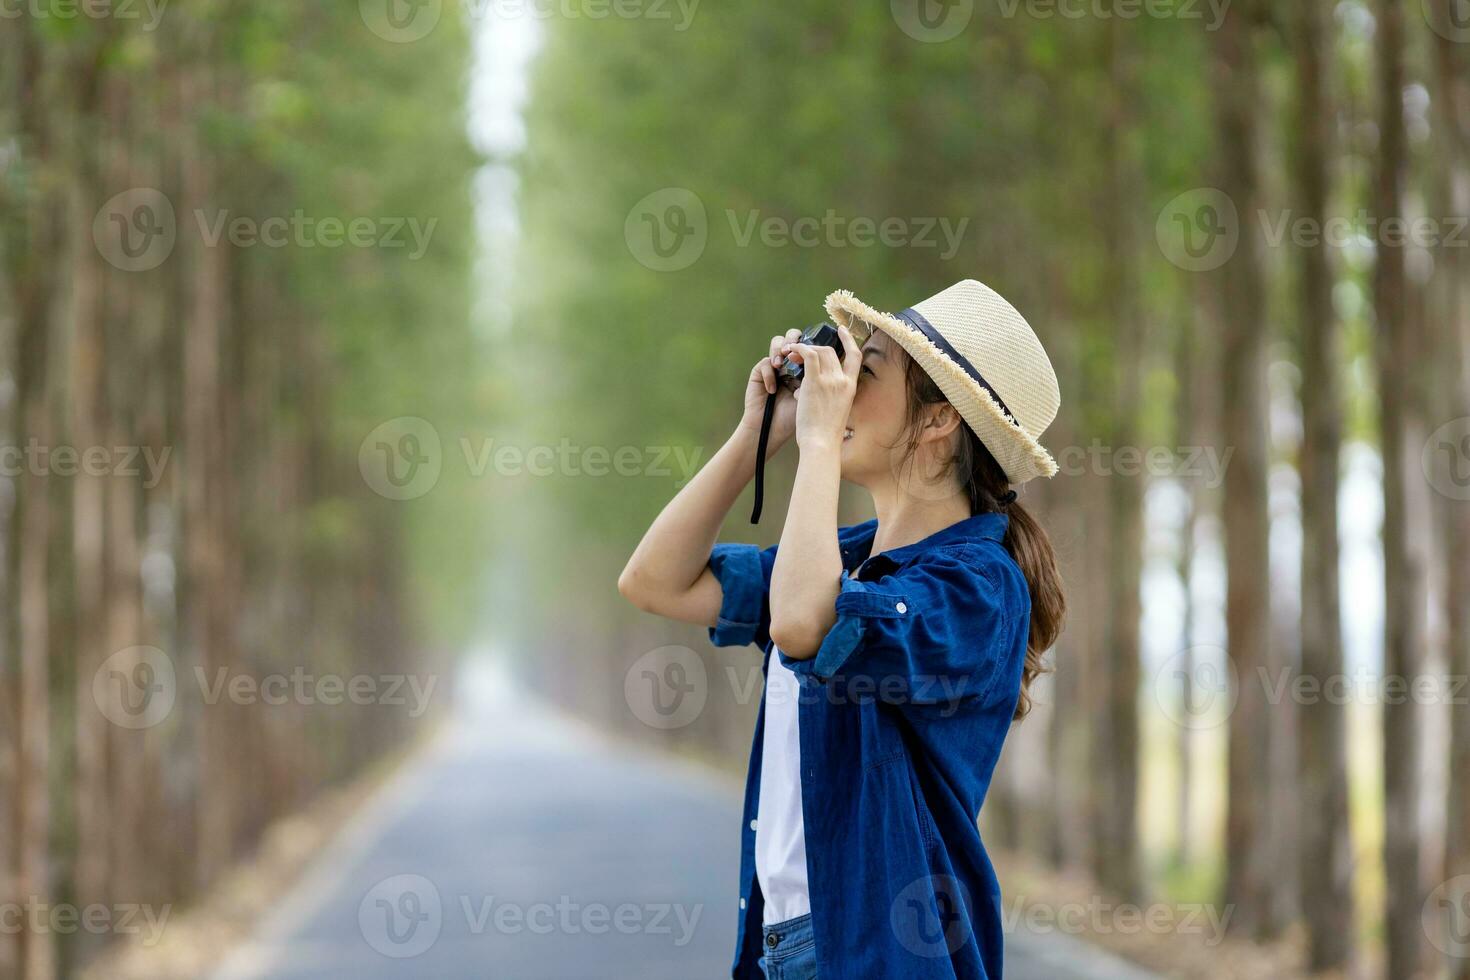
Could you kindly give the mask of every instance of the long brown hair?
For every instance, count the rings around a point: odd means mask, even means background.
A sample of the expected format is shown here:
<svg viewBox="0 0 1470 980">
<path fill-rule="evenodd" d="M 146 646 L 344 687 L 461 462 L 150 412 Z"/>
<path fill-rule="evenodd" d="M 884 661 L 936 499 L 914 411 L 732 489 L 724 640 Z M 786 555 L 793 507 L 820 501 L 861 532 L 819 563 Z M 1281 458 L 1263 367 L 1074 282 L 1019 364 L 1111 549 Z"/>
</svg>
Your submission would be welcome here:
<svg viewBox="0 0 1470 980">
<path fill-rule="evenodd" d="M 969 496 L 972 514 L 1003 511 L 1009 518 L 1003 544 L 1023 573 L 1031 595 L 1030 625 L 1020 695 L 1013 719 L 1022 720 L 1031 710 L 1030 686 L 1037 677 L 1051 669 L 1042 659 L 1062 630 L 1066 608 L 1063 585 L 1049 536 L 1018 500 L 1002 504 L 1009 487 L 1004 471 L 967 423 L 961 422 L 962 437 L 957 451 L 945 464 L 944 473 L 963 474 L 961 481 Z M 916 361 L 905 353 L 910 439 L 905 458 L 911 458 L 918 448 L 920 431 L 927 406 L 948 401 L 944 393 Z"/>
</svg>

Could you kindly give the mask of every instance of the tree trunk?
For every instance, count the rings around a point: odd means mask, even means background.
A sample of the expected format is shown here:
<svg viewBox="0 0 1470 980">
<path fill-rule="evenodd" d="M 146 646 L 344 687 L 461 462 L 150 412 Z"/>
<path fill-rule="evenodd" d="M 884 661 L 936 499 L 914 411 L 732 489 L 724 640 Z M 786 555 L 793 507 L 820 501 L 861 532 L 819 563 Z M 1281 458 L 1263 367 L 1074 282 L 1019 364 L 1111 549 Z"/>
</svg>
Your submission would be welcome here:
<svg viewBox="0 0 1470 980">
<path fill-rule="evenodd" d="M 1113 468 L 1107 479 L 1110 509 L 1107 525 L 1112 539 L 1106 676 L 1107 750 L 1114 759 L 1100 867 L 1102 883 L 1114 894 L 1128 901 L 1140 900 L 1137 808 L 1139 738 L 1137 709 L 1140 683 L 1140 638 L 1144 476 L 1141 468 L 1128 463 L 1123 453 L 1141 454 L 1141 412 L 1143 316 L 1135 273 L 1137 249 L 1132 217 L 1137 196 L 1135 164 L 1128 149 L 1131 98 L 1130 53 L 1125 43 L 1132 29 L 1116 16 L 1108 22 L 1108 67 L 1112 80 L 1107 132 L 1110 177 L 1104 215 L 1110 318 L 1116 341 L 1114 388 L 1111 407 Z"/>
<path fill-rule="evenodd" d="M 49 480 L 28 465 L 19 479 L 17 569 L 19 660 L 19 683 L 16 836 L 18 877 L 16 893 L 28 900 L 50 903 L 54 898 L 49 837 L 50 819 L 50 610 L 48 586 L 50 519 Z M 56 230 L 61 224 L 60 206 L 52 194 L 44 194 L 28 208 L 23 258 L 18 256 L 14 284 L 17 294 L 17 386 L 21 438 L 49 446 L 53 432 L 50 414 L 49 349 L 53 296 L 52 270 L 59 254 Z M 50 140 L 46 108 L 38 90 L 46 68 L 36 34 L 26 27 L 22 41 L 21 130 L 35 166 L 49 160 Z M 56 953 L 50 932 L 23 931 L 19 934 L 21 971 L 28 980 L 51 980 L 56 974 Z"/>
<path fill-rule="evenodd" d="M 1462 420 L 1449 439 L 1433 448 L 1435 464 L 1443 467 L 1443 508 L 1448 540 L 1444 550 L 1448 672 L 1453 677 L 1470 677 L 1470 498 L 1470 448 L 1463 443 L 1470 414 L 1470 262 L 1463 249 L 1446 245 L 1435 256 L 1444 273 L 1443 330 L 1436 348 L 1444 350 L 1444 418 Z M 1451 702 L 1451 739 L 1447 804 L 1447 837 L 1443 875 L 1451 890 L 1440 927 L 1458 952 L 1447 960 L 1451 980 L 1470 980 L 1470 908 L 1465 904 L 1470 893 L 1470 706 L 1461 700 Z M 1463 45 L 1435 33 L 1436 97 L 1441 144 L 1446 154 L 1448 214 L 1470 215 L 1470 59 Z M 1438 14 L 1448 23 L 1451 0 L 1438 0 Z"/>
<path fill-rule="evenodd" d="M 1325 685 L 1344 674 L 1340 620 L 1338 524 L 1338 470 L 1341 442 L 1340 355 L 1339 332 L 1332 304 L 1332 275 L 1325 247 L 1319 244 L 1298 249 L 1301 382 L 1303 433 L 1300 459 L 1302 540 L 1301 650 L 1303 675 Z M 1330 698 L 1319 698 L 1301 705 L 1300 780 L 1301 889 L 1309 940 L 1310 970 L 1346 969 L 1355 953 L 1352 847 L 1349 822 L 1346 744 L 1346 707 Z M 1294 26 L 1297 89 L 1293 182 L 1303 219 L 1321 223 L 1327 219 L 1333 129 L 1324 53 L 1327 10 L 1324 0 L 1301 0 Z"/>
<path fill-rule="evenodd" d="M 223 243 L 210 248 L 202 241 L 193 239 L 179 257 L 187 261 L 188 310 L 183 342 L 183 478 L 184 556 L 188 591 L 182 603 L 187 615 L 184 632 L 187 654 L 181 657 L 180 670 L 187 676 L 196 666 L 212 683 L 217 671 L 231 666 L 224 653 L 225 627 L 221 617 L 224 559 L 219 532 L 219 487 L 214 481 L 222 451 L 220 419 L 220 342 L 226 297 Z M 230 742 L 229 722 L 235 713 L 224 697 L 216 703 L 202 705 L 198 714 L 197 777 L 199 783 L 195 864 L 196 884 L 202 887 L 213 881 L 232 853 L 235 836 L 234 780 L 225 756 Z M 210 100 L 211 69 L 200 67 L 183 73 L 182 123 L 189 132 L 182 167 L 184 215 L 210 207 L 213 197 L 213 160 L 198 131 L 202 121 L 196 115 Z"/>
<path fill-rule="evenodd" d="M 1260 88 L 1254 51 L 1255 3 L 1236 3 L 1214 35 L 1215 86 L 1222 170 L 1220 187 L 1234 203 L 1241 225 L 1237 251 L 1222 268 L 1221 420 L 1225 446 L 1234 452 L 1224 475 L 1223 518 L 1227 572 L 1226 623 L 1229 656 L 1238 677 L 1239 697 L 1229 721 L 1225 902 L 1235 908 L 1234 927 L 1242 936 L 1259 937 L 1270 934 L 1274 879 L 1270 842 L 1268 708 L 1261 672 L 1269 663 L 1270 591 L 1268 549 L 1269 525 L 1267 472 L 1268 428 L 1267 422 L 1265 290 L 1262 257 L 1253 222 L 1260 196 L 1256 153 Z"/>
<path fill-rule="evenodd" d="M 1419 377 L 1414 369 L 1416 340 L 1408 308 L 1405 257 L 1401 242 L 1381 234 L 1374 274 L 1374 297 L 1384 489 L 1383 539 L 1385 584 L 1384 674 L 1389 678 L 1418 678 L 1424 667 L 1426 563 L 1421 551 L 1428 534 L 1416 542 L 1410 527 L 1412 507 L 1423 517 L 1429 503 L 1416 492 L 1423 484 L 1419 460 L 1424 438 L 1415 439 Z M 1386 894 L 1385 926 L 1389 976 L 1415 978 L 1425 967 L 1425 938 L 1420 919 L 1426 897 L 1421 881 L 1419 819 L 1421 792 L 1420 712 L 1413 698 L 1386 698 L 1383 706 Z M 1401 0 L 1380 0 L 1377 6 L 1378 131 L 1379 153 L 1374 184 L 1374 211 L 1381 220 L 1403 216 L 1403 193 L 1408 164 L 1403 116 L 1403 10 Z"/>
</svg>

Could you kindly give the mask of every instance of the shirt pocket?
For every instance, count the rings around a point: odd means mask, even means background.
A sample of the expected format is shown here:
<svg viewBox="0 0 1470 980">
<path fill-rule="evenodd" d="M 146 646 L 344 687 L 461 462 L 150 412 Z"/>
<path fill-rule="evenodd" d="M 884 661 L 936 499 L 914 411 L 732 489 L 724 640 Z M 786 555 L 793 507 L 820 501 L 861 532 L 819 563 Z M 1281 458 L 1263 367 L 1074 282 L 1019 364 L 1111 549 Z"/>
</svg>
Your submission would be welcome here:
<svg viewBox="0 0 1470 980">
<path fill-rule="evenodd" d="M 920 784 L 915 766 L 905 758 L 903 765 L 908 781 L 924 842 L 926 853 L 934 849 L 939 840 L 936 826 Z"/>
</svg>

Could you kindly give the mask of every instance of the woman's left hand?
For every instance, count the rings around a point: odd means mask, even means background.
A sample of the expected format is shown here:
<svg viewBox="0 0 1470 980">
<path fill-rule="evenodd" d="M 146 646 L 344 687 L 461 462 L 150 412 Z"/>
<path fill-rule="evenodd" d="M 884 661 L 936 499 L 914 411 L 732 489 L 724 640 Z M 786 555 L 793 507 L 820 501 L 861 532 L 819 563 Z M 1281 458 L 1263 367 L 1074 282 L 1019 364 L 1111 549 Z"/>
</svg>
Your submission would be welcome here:
<svg viewBox="0 0 1470 980">
<path fill-rule="evenodd" d="M 846 327 L 841 325 L 837 330 L 845 353 L 840 360 L 832 347 L 795 343 L 783 345 L 782 354 L 803 364 L 803 379 L 795 394 L 797 403 L 795 430 L 798 446 L 804 449 L 822 446 L 841 447 L 862 363 L 861 350 Z"/>
</svg>

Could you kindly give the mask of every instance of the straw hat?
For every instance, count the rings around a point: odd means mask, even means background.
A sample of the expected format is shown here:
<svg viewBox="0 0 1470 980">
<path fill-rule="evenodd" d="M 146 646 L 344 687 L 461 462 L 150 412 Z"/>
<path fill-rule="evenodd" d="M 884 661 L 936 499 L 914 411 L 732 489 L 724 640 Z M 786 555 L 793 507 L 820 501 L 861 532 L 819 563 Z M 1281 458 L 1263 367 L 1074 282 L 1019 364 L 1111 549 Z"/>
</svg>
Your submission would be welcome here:
<svg viewBox="0 0 1470 980">
<path fill-rule="evenodd" d="M 1010 484 L 1019 485 L 1037 476 L 1052 477 L 1059 467 L 1037 439 L 1057 415 L 1061 397 L 1055 372 L 1035 332 L 1015 308 L 996 292 L 976 280 L 964 280 L 896 315 L 876 311 L 846 290 L 837 290 L 826 298 L 826 310 L 834 323 L 848 328 L 861 345 L 876 326 L 897 342 L 926 371 L 1001 466 Z"/>
</svg>

